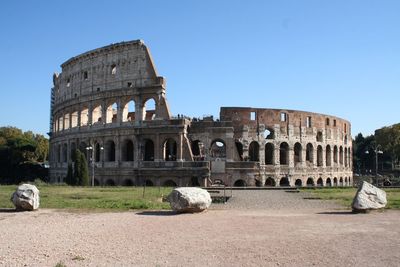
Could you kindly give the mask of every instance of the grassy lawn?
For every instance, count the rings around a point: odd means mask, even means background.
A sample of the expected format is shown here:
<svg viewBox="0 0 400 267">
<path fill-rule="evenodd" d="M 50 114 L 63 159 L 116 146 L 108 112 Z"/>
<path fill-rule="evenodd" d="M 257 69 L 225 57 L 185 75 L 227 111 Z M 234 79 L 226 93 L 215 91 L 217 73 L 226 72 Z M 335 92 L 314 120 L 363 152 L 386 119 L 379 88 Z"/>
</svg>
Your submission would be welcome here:
<svg viewBox="0 0 400 267">
<path fill-rule="evenodd" d="M 63 209 L 73 209 L 108 210 L 121 210 L 121 211 L 133 209 L 138 210 L 143 210 L 147 209 L 151 210 L 170 209 L 169 203 L 162 203 L 162 197 L 167 195 L 173 190 L 170 188 L 146 187 L 145 196 L 143 199 L 143 187 L 79 187 L 63 186 L 42 185 L 37 186 L 40 191 L 40 208 Z M 0 186 L 0 208 L 15 208 L 10 200 L 11 194 L 15 191 L 17 186 Z"/>
<path fill-rule="evenodd" d="M 320 198 L 324 200 L 333 200 L 342 205 L 346 207 L 351 207 L 352 201 L 357 191 L 357 188 L 324 188 L 320 189 L 303 189 L 301 191 L 311 193 L 315 197 Z M 387 195 L 388 204 L 386 208 L 389 209 L 400 209 L 400 189 L 383 189 L 386 191 Z"/>
</svg>

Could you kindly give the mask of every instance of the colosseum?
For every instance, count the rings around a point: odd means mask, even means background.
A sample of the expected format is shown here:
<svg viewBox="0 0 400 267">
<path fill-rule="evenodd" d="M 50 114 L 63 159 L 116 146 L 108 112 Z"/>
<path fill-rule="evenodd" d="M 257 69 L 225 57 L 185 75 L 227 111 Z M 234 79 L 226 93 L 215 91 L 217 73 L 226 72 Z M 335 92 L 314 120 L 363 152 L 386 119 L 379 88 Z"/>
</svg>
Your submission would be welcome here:
<svg viewBox="0 0 400 267">
<path fill-rule="evenodd" d="M 85 154 L 88 160 L 90 174 L 93 185 L 204 186 L 219 184 L 230 186 L 348 186 L 352 184 L 352 151 L 351 124 L 346 120 L 329 115 L 293 110 L 238 107 L 221 107 L 219 120 L 212 117 L 190 118 L 184 115 L 172 116 L 166 97 L 166 80 L 157 73 L 149 50 L 142 40 L 113 44 L 87 52 L 72 58 L 61 65 L 62 72 L 53 76 L 54 86 L 51 91 L 50 148 L 50 180 L 56 183 L 64 181 L 73 151 L 78 148 Z"/>
</svg>

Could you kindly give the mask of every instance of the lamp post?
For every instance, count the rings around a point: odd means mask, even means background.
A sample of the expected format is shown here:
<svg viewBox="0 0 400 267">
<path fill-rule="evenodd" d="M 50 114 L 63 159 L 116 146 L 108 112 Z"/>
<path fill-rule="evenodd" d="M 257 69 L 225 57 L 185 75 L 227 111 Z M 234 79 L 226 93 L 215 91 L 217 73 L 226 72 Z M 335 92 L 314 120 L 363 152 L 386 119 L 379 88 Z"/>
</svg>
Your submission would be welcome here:
<svg viewBox="0 0 400 267">
<path fill-rule="evenodd" d="M 379 179 L 378 176 L 378 156 L 379 154 L 383 154 L 383 152 L 381 149 L 380 151 L 381 147 L 380 145 L 376 145 L 372 147 L 371 147 L 373 151 L 375 154 L 375 170 L 376 182 L 376 186 L 378 186 Z M 367 150 L 366 149 L 365 154 L 369 154 L 369 150 Z"/>
<path fill-rule="evenodd" d="M 86 147 L 87 152 L 88 150 L 88 154 L 89 154 L 91 150 L 91 155 L 90 160 L 92 167 L 92 173 L 91 186 L 94 187 L 95 173 L 95 151 L 94 147 L 90 145 L 91 146 Z M 101 145 L 100 150 L 102 151 L 104 149 Z"/>
</svg>

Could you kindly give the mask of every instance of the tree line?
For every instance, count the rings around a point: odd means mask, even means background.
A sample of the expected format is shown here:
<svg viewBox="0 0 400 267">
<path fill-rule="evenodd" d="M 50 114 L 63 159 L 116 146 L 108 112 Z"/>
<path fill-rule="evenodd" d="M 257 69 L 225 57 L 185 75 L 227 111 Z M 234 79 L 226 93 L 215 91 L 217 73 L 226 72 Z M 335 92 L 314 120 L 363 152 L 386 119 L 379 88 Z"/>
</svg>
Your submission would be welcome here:
<svg viewBox="0 0 400 267">
<path fill-rule="evenodd" d="M 400 123 L 375 130 L 375 134 L 364 137 L 360 132 L 353 141 L 353 160 L 354 172 L 362 174 L 374 173 L 375 169 L 376 153 L 378 151 L 383 153 L 378 153 L 378 170 L 381 172 L 388 172 L 399 171 L 400 163 L 399 161 L 400 157 Z"/>
<path fill-rule="evenodd" d="M 23 132 L 22 130 L 15 127 L 0 127 L 0 184 L 17 184 L 23 181 L 31 181 L 38 178 L 47 181 L 48 179 L 48 169 L 46 163 L 48 159 L 49 149 L 49 143 L 47 138 L 40 134 L 35 134 L 30 131 Z"/>
</svg>

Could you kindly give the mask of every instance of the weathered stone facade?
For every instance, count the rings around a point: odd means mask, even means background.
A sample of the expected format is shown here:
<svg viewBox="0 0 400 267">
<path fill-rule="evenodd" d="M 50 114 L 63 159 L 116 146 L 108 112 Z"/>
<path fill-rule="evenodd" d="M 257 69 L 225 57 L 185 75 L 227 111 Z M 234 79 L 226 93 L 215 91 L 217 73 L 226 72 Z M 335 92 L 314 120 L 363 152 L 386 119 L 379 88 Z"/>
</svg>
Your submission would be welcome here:
<svg viewBox="0 0 400 267">
<path fill-rule="evenodd" d="M 231 107 L 222 107 L 219 121 L 209 117 L 199 119 L 182 116 L 172 117 L 167 103 L 165 79 L 157 74 L 148 49 L 141 40 L 114 44 L 87 52 L 62 63 L 62 73 L 53 75 L 54 85 L 52 89 L 50 155 L 50 177 L 53 182 L 62 182 L 67 172 L 68 163 L 74 150 L 79 148 L 91 160 L 90 170 L 96 184 L 107 185 L 157 185 L 202 186 L 218 183 L 239 186 L 304 186 L 309 185 L 332 186 L 346 186 L 352 184 L 352 151 L 351 126 L 348 121 L 332 116 L 301 111 Z M 154 107 L 150 108 L 149 102 L 154 102 Z"/>
</svg>

